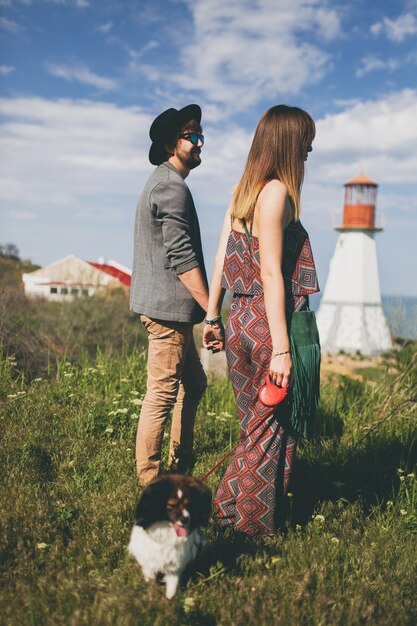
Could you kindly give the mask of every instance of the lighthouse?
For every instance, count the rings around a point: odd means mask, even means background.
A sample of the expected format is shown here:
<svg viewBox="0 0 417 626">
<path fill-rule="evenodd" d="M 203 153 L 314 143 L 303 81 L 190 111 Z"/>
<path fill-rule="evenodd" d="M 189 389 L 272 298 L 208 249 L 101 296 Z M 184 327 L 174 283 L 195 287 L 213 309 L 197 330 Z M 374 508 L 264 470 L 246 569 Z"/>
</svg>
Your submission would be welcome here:
<svg viewBox="0 0 417 626">
<path fill-rule="evenodd" d="M 380 354 L 392 348 L 391 338 L 382 308 L 378 272 L 375 233 L 384 230 L 375 226 L 375 211 L 378 184 L 360 172 L 358 176 L 345 183 L 345 192 L 343 218 L 343 224 L 335 229 L 340 233 L 330 265 L 329 274 L 317 316 L 322 352 L 332 354 L 342 351 L 372 356 Z"/>
</svg>

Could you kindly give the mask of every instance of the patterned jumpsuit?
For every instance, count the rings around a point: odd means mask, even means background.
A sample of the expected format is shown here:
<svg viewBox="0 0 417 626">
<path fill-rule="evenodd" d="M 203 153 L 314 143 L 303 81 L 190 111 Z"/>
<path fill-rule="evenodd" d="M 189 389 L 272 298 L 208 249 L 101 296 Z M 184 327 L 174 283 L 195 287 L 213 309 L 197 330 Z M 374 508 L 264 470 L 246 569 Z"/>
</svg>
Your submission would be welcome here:
<svg viewBox="0 0 417 626">
<path fill-rule="evenodd" d="M 214 501 L 213 516 L 220 526 L 234 525 L 237 530 L 254 537 L 274 532 L 278 525 L 278 497 L 287 491 L 297 442 L 287 431 L 285 424 L 289 406 L 267 407 L 258 400 L 258 392 L 269 369 L 272 350 L 271 338 L 265 308 L 262 282 L 260 276 L 260 261 L 258 239 L 252 235 L 250 246 L 246 234 L 232 229 L 228 240 L 221 283 L 224 288 L 233 292 L 233 298 L 226 326 L 226 355 L 240 420 L 240 442 L 221 482 Z M 308 235 L 301 223 L 292 221 L 285 230 L 284 237 L 282 269 L 285 287 L 286 309 L 288 314 L 308 308 L 308 295 L 319 290 L 315 267 Z"/>
</svg>

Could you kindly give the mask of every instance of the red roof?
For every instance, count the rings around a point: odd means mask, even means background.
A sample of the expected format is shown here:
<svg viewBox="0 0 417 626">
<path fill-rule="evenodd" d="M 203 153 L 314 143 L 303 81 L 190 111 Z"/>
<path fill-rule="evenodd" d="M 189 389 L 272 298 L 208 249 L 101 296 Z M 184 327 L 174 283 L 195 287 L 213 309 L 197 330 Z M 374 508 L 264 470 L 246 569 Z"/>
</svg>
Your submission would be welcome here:
<svg viewBox="0 0 417 626">
<path fill-rule="evenodd" d="M 349 180 L 345 183 L 345 186 L 357 185 L 359 184 L 373 186 L 378 186 L 378 184 L 374 181 L 368 177 L 362 172 L 360 172 L 357 176 Z"/>
<path fill-rule="evenodd" d="M 88 261 L 88 263 L 97 269 L 106 273 L 119 280 L 124 286 L 130 287 L 131 283 L 131 276 L 127 273 L 120 269 L 114 266 L 106 264 L 102 264 Z"/>
</svg>

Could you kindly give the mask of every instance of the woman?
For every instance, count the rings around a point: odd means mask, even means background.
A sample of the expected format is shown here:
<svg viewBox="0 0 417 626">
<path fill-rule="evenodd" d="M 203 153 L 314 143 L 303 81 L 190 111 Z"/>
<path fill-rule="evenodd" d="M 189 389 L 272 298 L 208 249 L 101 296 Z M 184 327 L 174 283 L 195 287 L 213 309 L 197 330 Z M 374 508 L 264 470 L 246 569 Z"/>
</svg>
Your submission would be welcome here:
<svg viewBox="0 0 417 626">
<path fill-rule="evenodd" d="M 232 202 L 225 218 L 212 278 L 203 344 L 206 348 L 216 350 L 225 348 L 240 419 L 240 442 L 222 480 L 214 501 L 214 518 L 220 526 L 234 525 L 237 530 L 254 537 L 273 532 L 278 528 L 278 496 L 287 492 L 296 445 L 296 438 L 288 425 L 289 402 L 274 408 L 264 406 L 257 397 L 268 371 L 272 382 L 279 386 L 292 385 L 294 375 L 288 327 L 293 312 L 308 309 L 308 295 L 319 290 L 308 234 L 300 223 L 300 193 L 304 176 L 304 163 L 312 149 L 316 126 L 305 110 L 278 104 L 263 115 L 257 127 L 242 178 L 234 191 Z M 225 333 L 219 317 L 225 289 L 234 292 Z"/>
</svg>

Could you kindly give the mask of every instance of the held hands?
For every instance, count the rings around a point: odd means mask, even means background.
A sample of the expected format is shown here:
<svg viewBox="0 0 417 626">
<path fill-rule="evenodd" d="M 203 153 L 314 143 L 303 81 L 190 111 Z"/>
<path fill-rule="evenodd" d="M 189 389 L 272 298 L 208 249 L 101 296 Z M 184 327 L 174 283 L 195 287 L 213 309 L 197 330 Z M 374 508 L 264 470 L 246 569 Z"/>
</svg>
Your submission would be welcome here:
<svg viewBox="0 0 417 626">
<path fill-rule="evenodd" d="M 223 324 L 220 320 L 214 325 L 205 325 L 203 331 L 203 345 L 206 349 L 210 350 L 214 353 L 224 350 L 225 344 L 225 336 Z"/>
<path fill-rule="evenodd" d="M 274 356 L 271 360 L 270 367 L 269 371 L 270 379 L 273 383 L 280 387 L 284 387 L 293 384 L 293 372 L 292 361 L 290 353 L 285 353 L 285 354 Z"/>
</svg>

